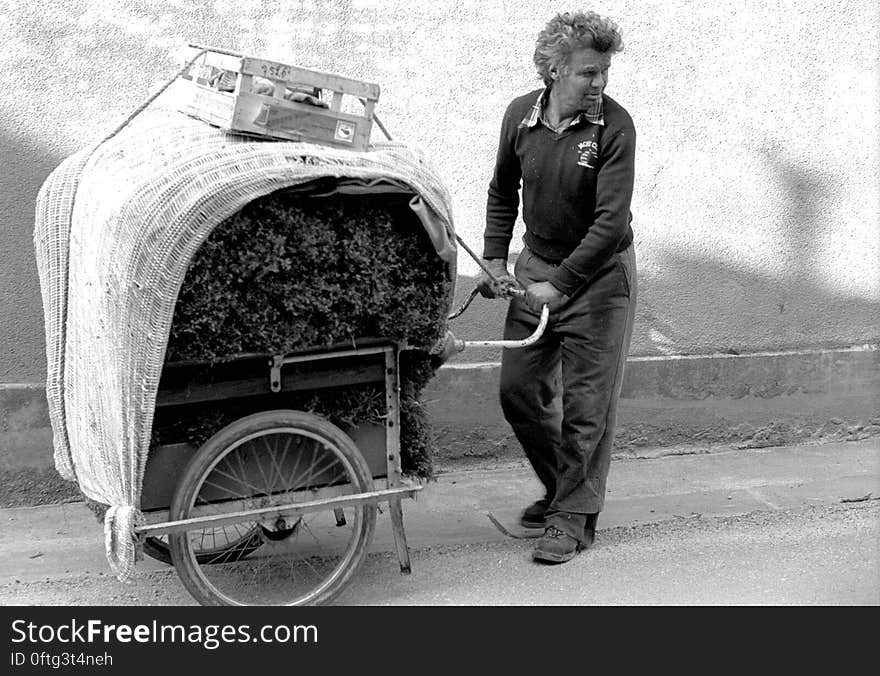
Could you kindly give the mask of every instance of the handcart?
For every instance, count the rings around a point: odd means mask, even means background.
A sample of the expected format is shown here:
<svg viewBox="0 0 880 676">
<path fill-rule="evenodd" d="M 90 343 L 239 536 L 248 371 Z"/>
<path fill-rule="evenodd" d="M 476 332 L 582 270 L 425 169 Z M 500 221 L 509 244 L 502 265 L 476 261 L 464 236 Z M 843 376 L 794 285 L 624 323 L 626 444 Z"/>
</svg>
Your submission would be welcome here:
<svg viewBox="0 0 880 676">
<path fill-rule="evenodd" d="M 198 416 L 215 404 L 236 413 L 202 444 L 159 442 L 150 448 L 141 487 L 138 520 L 134 532 L 146 555 L 173 565 L 186 588 L 199 603 L 207 605 L 313 605 L 329 602 L 343 590 L 363 561 L 375 529 L 379 503 L 387 503 L 401 573 L 411 572 L 401 500 L 414 497 L 423 487 L 402 477 L 400 423 L 401 416 L 400 357 L 413 346 L 388 340 L 367 340 L 287 354 L 243 354 L 215 363 L 176 362 L 163 364 L 153 415 Z M 236 134 L 305 141 L 356 150 L 365 148 L 373 121 L 385 132 L 373 112 L 379 86 L 193 44 L 196 52 L 178 75 L 190 83 L 191 96 L 180 110 Z M 304 393 L 331 392 L 354 385 L 378 385 L 385 402 L 379 422 L 363 423 L 344 429 L 297 405 Z M 434 354 L 441 362 L 469 346 L 523 347 L 540 339 L 550 316 L 545 306 L 533 336 L 521 341 L 463 341 L 448 333 Z M 56 287 L 67 293 L 68 273 L 46 245 L 42 280 L 50 300 Z M 77 187 L 65 196 L 64 218 L 46 218 L 45 242 L 52 243 L 55 232 L 66 233 Z M 179 76 L 174 77 L 94 148 L 99 148 L 115 136 Z M 56 411 L 62 411 L 60 377 L 56 389 L 49 388 Z M 356 99 L 362 111 L 345 111 L 345 97 Z M 63 326 L 54 324 L 53 338 L 64 337 Z M 56 305 L 48 308 L 47 326 L 54 321 Z M 480 259 L 456 236 L 463 248 L 482 266 Z M 475 296 L 475 291 L 451 318 L 459 315 Z M 67 174 L 57 180 L 66 191 Z M 518 289 L 508 289 L 509 296 L 524 293 Z M 55 355 L 56 372 L 63 361 Z M 93 149 L 80 160 L 83 167 Z"/>
<path fill-rule="evenodd" d="M 414 497 L 422 488 L 401 476 L 399 358 L 406 345 L 379 342 L 271 357 L 247 356 L 207 368 L 200 364 L 167 364 L 160 385 L 157 410 L 223 400 L 240 401 L 243 410 L 260 409 L 228 424 L 197 449 L 183 443 L 158 447 L 151 452 L 143 487 L 142 510 L 150 523 L 136 529 L 147 553 L 174 566 L 185 587 L 199 603 L 207 605 L 314 605 L 328 602 L 343 590 L 363 561 L 374 532 L 379 503 L 387 503 L 401 573 L 410 573 L 411 567 L 403 522 L 402 499 Z M 294 393 L 365 383 L 382 384 L 385 400 L 384 424 L 363 424 L 350 433 L 312 413 L 285 408 L 285 399 Z M 546 328 L 549 312 L 546 305 L 534 335 L 519 341 L 464 341 L 447 332 L 442 360 L 469 346 L 524 347 L 538 340 Z M 460 310 L 449 317 L 458 316 L 476 295 L 474 291 Z"/>
</svg>

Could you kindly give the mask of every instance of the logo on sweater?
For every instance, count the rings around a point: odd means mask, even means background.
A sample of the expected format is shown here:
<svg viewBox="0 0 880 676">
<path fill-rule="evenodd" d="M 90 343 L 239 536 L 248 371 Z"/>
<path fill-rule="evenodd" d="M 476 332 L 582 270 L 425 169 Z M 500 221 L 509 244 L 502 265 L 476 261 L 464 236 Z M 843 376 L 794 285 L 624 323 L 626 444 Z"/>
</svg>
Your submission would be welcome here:
<svg viewBox="0 0 880 676">
<path fill-rule="evenodd" d="M 577 164 L 586 168 L 595 169 L 594 161 L 598 159 L 598 145 L 595 141 L 587 140 L 581 142 L 576 146 L 578 154 Z"/>
</svg>

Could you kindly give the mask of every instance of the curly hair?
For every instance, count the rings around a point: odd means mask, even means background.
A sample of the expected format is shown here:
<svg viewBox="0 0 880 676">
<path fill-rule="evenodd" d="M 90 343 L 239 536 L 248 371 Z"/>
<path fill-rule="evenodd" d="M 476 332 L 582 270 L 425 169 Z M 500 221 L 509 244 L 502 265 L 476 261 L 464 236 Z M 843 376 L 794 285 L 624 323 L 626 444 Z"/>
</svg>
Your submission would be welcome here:
<svg viewBox="0 0 880 676">
<path fill-rule="evenodd" d="M 605 18 L 594 12 L 560 13 L 550 20 L 538 36 L 533 59 L 539 75 L 547 86 L 552 80 L 550 73 L 551 69 L 558 69 L 565 64 L 571 53 L 578 49 L 591 48 L 600 53 L 623 51 L 622 39 L 618 26 L 611 19 Z"/>
</svg>

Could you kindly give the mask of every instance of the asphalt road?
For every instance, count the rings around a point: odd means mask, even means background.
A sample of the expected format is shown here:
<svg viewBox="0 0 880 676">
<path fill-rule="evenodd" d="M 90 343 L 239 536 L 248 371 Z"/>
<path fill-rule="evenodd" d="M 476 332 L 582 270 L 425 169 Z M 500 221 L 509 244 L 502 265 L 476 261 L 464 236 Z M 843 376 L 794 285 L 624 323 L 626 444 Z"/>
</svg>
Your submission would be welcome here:
<svg viewBox="0 0 880 676">
<path fill-rule="evenodd" d="M 880 605 L 880 504 L 874 501 L 856 506 L 814 507 L 782 512 L 759 512 L 734 518 L 694 518 L 630 527 L 619 527 L 601 531 L 594 547 L 566 564 L 548 566 L 531 561 L 532 541 L 516 540 L 418 552 L 412 576 L 388 577 L 387 569 L 395 570 L 395 560 L 370 561 L 339 602 L 352 604 L 455 605 L 833 605 Z"/>
<path fill-rule="evenodd" d="M 379 517 L 369 556 L 336 603 L 343 605 L 564 605 L 880 605 L 880 437 L 864 441 L 652 457 L 614 462 L 595 546 L 566 564 L 551 567 L 531 561 L 532 541 L 517 524 L 518 510 L 541 492 L 532 472 L 527 466 L 483 467 L 447 472 L 422 488 L 416 501 L 405 501 L 404 515 L 412 562 L 412 574 L 399 574 L 387 508 Z M 82 503 L 0 509 L 0 605 L 193 605 L 173 569 L 149 558 L 137 564 L 133 583 L 123 584 L 113 577 L 104 554 L 102 527 Z"/>
<path fill-rule="evenodd" d="M 336 603 L 340 605 L 686 605 L 880 605 L 880 502 L 870 499 L 861 502 L 752 513 L 731 517 L 690 517 L 648 524 L 600 529 L 595 547 L 562 566 L 535 564 L 530 557 L 533 540 L 504 537 L 487 542 L 425 547 L 412 550 L 413 573 L 400 575 L 394 554 L 377 552 L 370 556 Z M 157 565 L 128 584 L 120 583 L 105 570 L 37 579 L 3 579 L 0 589 L 0 605 L 189 605 L 193 603 L 172 570 Z"/>
</svg>

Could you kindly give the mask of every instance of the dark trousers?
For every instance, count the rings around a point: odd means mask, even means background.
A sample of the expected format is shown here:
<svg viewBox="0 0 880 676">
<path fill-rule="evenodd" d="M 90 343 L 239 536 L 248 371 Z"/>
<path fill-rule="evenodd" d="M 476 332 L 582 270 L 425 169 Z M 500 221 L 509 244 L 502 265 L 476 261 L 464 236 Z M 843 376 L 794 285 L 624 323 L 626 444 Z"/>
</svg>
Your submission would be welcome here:
<svg viewBox="0 0 880 676">
<path fill-rule="evenodd" d="M 503 349 L 500 385 L 502 410 L 546 491 L 548 523 L 581 540 L 588 515 L 602 511 L 613 443 L 617 406 L 631 334 L 636 301 L 636 272 L 634 247 L 615 254 L 584 289 L 573 295 L 565 305 L 552 313 L 544 336 L 531 347 Z M 511 300 L 505 326 L 505 339 L 523 339 L 535 330 L 539 317 L 519 298 Z M 547 280 L 556 267 L 525 248 L 515 263 L 515 275 L 521 286 Z"/>
</svg>

